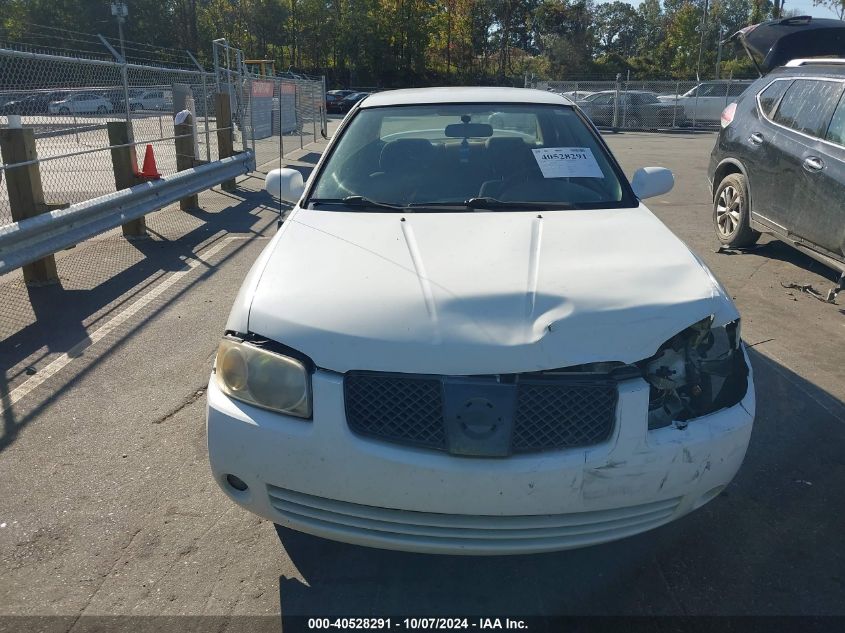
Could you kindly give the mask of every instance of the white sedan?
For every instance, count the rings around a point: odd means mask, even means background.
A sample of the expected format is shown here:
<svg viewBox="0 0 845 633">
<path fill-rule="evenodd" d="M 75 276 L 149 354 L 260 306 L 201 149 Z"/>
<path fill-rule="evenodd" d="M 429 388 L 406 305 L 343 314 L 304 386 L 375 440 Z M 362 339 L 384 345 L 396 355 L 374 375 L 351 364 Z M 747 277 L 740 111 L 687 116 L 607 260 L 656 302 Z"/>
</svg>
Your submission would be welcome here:
<svg viewBox="0 0 845 633">
<path fill-rule="evenodd" d="M 94 113 L 105 114 L 113 111 L 113 106 L 110 101 L 99 95 L 88 93 L 73 94 L 62 100 L 50 103 L 48 106 L 48 112 L 52 114 L 68 114 L 72 113 L 81 114 L 89 114 Z"/>
<path fill-rule="evenodd" d="M 367 546 L 432 553 L 514 554 L 582 547 L 637 534 L 679 518 L 718 496 L 743 463 L 756 408 L 751 372 L 741 339 L 737 308 L 706 266 L 640 202 L 672 188 L 672 172 L 655 167 L 638 170 L 630 185 L 605 143 L 578 108 L 558 94 L 524 89 L 452 88 L 381 92 L 363 99 L 347 116 L 306 184 L 298 171 L 283 168 L 267 175 L 267 189 L 295 207 L 253 266 L 240 289 L 221 341 L 208 388 L 207 427 L 210 467 L 216 482 L 234 502 L 272 522 L 319 536 Z M 490 123 L 493 113 L 534 120 L 533 125 L 502 131 Z"/>
</svg>

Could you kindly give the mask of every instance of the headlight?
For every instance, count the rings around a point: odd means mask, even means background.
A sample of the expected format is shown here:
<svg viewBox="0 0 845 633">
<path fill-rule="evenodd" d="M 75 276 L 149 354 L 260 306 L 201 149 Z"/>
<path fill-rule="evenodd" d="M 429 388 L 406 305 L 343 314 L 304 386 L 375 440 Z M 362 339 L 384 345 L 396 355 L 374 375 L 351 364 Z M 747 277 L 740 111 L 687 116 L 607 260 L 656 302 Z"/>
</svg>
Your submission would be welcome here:
<svg viewBox="0 0 845 633">
<path fill-rule="evenodd" d="M 712 327 L 713 317 L 708 317 L 684 330 L 662 345 L 654 356 L 638 364 L 646 380 L 651 386 L 649 406 L 649 429 L 665 427 L 674 422 L 681 428 L 685 427 L 688 420 L 737 404 L 748 390 L 748 370 L 741 344 L 739 320 L 717 327 Z"/>
<path fill-rule="evenodd" d="M 228 396 L 260 407 L 303 418 L 311 418 L 311 392 L 310 375 L 304 364 L 296 359 L 271 352 L 246 342 L 224 337 L 220 344 L 215 363 L 216 380 L 222 391 Z"/>
</svg>

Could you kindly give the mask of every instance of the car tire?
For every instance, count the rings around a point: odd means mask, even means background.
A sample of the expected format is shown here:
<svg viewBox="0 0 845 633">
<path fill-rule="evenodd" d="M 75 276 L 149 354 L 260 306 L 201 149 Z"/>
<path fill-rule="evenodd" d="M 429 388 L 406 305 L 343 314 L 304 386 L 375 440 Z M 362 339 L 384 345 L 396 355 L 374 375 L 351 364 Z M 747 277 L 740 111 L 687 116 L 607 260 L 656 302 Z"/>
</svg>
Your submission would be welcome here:
<svg viewBox="0 0 845 633">
<path fill-rule="evenodd" d="M 716 190 L 713 201 L 713 221 L 717 237 L 722 244 L 732 247 L 740 248 L 753 245 L 760 238 L 760 233 L 751 228 L 749 201 L 746 179 L 742 174 L 734 173 L 726 176 L 721 182 Z"/>
<path fill-rule="evenodd" d="M 638 117 L 634 116 L 635 117 L 628 117 L 626 121 L 626 128 L 637 130 L 642 129 L 642 123 Z"/>
</svg>

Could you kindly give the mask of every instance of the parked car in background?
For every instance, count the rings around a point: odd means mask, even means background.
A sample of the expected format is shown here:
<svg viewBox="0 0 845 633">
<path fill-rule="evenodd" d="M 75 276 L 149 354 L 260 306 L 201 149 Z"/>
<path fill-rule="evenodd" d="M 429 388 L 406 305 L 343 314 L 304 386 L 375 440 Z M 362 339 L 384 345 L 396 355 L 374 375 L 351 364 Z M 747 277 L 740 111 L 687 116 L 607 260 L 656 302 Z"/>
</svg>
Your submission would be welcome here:
<svg viewBox="0 0 845 633">
<path fill-rule="evenodd" d="M 381 92 L 355 104 L 306 183 L 296 169 L 272 170 L 265 181 L 268 192 L 294 206 L 287 220 L 255 262 L 237 296 L 224 331 L 207 390 L 207 449 L 214 480 L 233 502 L 279 525 L 359 545 L 442 554 L 520 554 L 583 547 L 630 536 L 673 521 L 713 500 L 733 478 L 743 460 L 752 430 L 756 399 L 735 305 L 704 264 L 640 201 L 671 190 L 673 174 L 660 166 L 639 169 L 630 184 L 602 138 L 572 102 L 548 91 L 507 88 L 452 87 Z M 488 121 L 497 114 L 532 123 L 539 136 L 495 129 Z"/>
<path fill-rule="evenodd" d="M 168 110 L 172 108 L 172 97 L 169 91 L 159 89 L 153 90 L 145 90 L 135 96 L 130 96 L 129 105 L 131 110 Z"/>
<path fill-rule="evenodd" d="M 671 126 L 673 120 L 674 106 L 662 103 L 655 93 L 646 91 L 635 91 L 617 92 L 613 90 L 599 92 L 577 102 L 577 104 L 597 126 L 613 126 L 615 121 L 616 126 L 634 129 L 653 129 Z"/>
<path fill-rule="evenodd" d="M 363 92 L 355 92 L 343 98 L 338 106 L 341 113 L 345 113 L 351 110 L 354 105 L 369 95 L 371 93 Z"/>
<path fill-rule="evenodd" d="M 346 95 L 333 94 L 326 92 L 326 111 L 329 113 L 341 113 L 341 104 Z"/>
<path fill-rule="evenodd" d="M 113 111 L 114 109 L 110 101 L 99 95 L 91 93 L 73 93 L 65 98 L 49 104 L 48 109 L 50 114 L 67 114 L 71 113 L 80 114 L 89 114 L 94 113 L 105 114 Z"/>
<path fill-rule="evenodd" d="M 752 81 L 707 81 L 699 84 L 682 95 L 662 95 L 657 98 L 663 103 L 677 105 L 678 111 L 677 124 L 694 122 L 717 123 L 724 108 L 731 102 L 735 102 L 744 91 L 751 85 Z"/>
<path fill-rule="evenodd" d="M 735 103 L 728 106 L 721 116 L 722 128 L 710 157 L 709 176 L 712 186 L 713 220 L 717 238 L 730 247 L 746 247 L 756 242 L 762 232 L 769 233 L 837 270 L 845 273 L 845 63 L 844 59 L 795 60 L 756 81 Z"/>
<path fill-rule="evenodd" d="M 587 99 L 596 93 L 589 91 L 580 91 L 577 90 L 573 91 L 568 91 L 559 94 L 575 102 Z"/>
<path fill-rule="evenodd" d="M 61 91 L 56 92 L 34 93 L 5 103 L 0 109 L 0 113 L 4 114 L 31 115 L 44 114 L 48 113 L 49 103 L 64 99 L 68 93 Z"/>
<path fill-rule="evenodd" d="M 126 108 L 126 97 L 127 95 L 122 88 L 108 90 L 102 93 L 102 96 L 108 100 L 112 105 L 114 112 L 125 112 Z M 140 97 L 144 91 L 136 88 L 129 88 L 128 93 L 130 101 L 134 98 Z"/>
</svg>

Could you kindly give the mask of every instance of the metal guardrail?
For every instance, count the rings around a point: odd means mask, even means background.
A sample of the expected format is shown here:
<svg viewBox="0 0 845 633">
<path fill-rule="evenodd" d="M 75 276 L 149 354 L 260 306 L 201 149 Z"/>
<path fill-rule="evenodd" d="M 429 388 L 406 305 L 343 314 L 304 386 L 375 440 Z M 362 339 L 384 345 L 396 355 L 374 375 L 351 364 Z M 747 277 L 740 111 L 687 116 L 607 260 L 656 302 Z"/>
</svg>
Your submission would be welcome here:
<svg viewBox="0 0 845 633">
<path fill-rule="evenodd" d="M 237 155 L 180 172 L 162 179 L 141 184 L 61 209 L 56 210 L 0 227 L 0 275 L 67 248 L 161 208 L 255 169 L 255 155 L 251 150 Z"/>
</svg>

